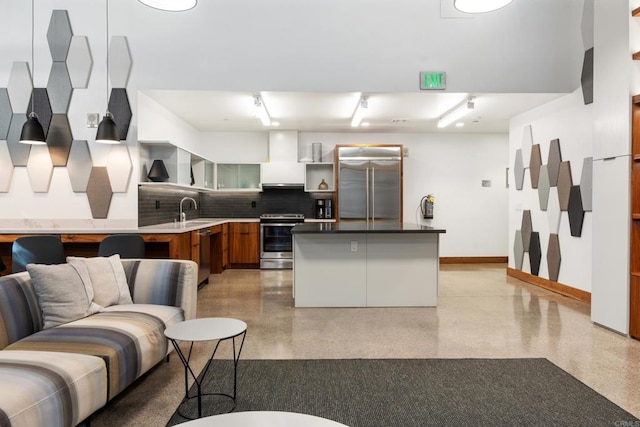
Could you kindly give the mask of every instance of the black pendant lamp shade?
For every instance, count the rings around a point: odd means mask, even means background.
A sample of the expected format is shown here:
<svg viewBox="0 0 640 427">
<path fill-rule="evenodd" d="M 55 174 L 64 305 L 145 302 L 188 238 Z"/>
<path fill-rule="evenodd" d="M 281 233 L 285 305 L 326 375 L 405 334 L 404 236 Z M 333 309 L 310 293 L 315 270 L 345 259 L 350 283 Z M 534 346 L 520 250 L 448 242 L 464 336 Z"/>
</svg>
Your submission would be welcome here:
<svg viewBox="0 0 640 427">
<path fill-rule="evenodd" d="M 21 143 L 28 144 L 42 145 L 46 144 L 46 141 L 43 128 L 40 122 L 39 122 L 37 114 L 35 112 L 31 112 L 28 119 L 24 124 L 22 130 L 20 140 Z"/>
<path fill-rule="evenodd" d="M 154 182 L 165 182 L 169 179 L 169 175 L 165 165 L 162 160 L 154 160 L 150 170 L 147 177 Z"/>
<path fill-rule="evenodd" d="M 117 126 L 112 117 L 111 113 L 107 111 L 105 115 L 99 125 L 96 137 L 96 142 L 100 143 L 111 144 L 120 144 L 120 139 L 119 134 Z"/>
</svg>

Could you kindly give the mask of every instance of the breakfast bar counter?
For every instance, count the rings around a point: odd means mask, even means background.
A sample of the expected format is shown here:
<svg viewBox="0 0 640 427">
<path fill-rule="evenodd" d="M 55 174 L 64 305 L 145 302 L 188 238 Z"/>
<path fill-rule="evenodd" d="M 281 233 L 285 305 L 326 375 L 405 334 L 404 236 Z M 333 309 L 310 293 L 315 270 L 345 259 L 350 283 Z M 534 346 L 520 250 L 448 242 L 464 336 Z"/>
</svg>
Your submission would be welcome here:
<svg viewBox="0 0 640 427">
<path fill-rule="evenodd" d="M 439 236 L 447 230 L 409 223 L 374 221 L 341 221 L 336 223 L 316 224 L 308 223 L 296 225 L 292 230 L 294 251 L 293 273 L 294 285 L 293 293 L 296 307 L 372 307 L 413 306 L 432 307 L 437 305 L 439 267 Z"/>
</svg>

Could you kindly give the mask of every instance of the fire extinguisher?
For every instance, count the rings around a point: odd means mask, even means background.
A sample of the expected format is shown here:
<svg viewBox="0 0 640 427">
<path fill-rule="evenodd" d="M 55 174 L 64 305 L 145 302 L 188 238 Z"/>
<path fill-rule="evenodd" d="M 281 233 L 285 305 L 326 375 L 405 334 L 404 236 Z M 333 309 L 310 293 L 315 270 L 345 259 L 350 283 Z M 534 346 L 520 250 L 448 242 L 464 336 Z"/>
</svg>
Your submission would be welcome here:
<svg viewBox="0 0 640 427">
<path fill-rule="evenodd" d="M 423 217 L 423 218 L 428 219 L 433 219 L 434 215 L 434 199 L 433 195 L 429 194 L 429 195 L 423 197 L 421 201 L 421 209 Z"/>
</svg>

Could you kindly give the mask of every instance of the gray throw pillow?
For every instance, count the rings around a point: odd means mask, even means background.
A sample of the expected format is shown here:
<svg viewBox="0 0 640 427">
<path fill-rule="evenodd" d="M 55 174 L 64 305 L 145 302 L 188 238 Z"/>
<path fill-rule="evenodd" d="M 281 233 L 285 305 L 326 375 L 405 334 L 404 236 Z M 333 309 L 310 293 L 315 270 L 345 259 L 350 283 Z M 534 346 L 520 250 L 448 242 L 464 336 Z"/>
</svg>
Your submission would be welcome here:
<svg viewBox="0 0 640 427">
<path fill-rule="evenodd" d="M 67 257 L 67 262 L 73 265 L 84 265 L 88 271 L 93 289 L 93 302 L 103 307 L 108 307 L 113 305 L 128 304 L 133 304 L 125 273 L 118 253 L 109 257 L 96 257 L 92 258 L 72 257 Z"/>
<path fill-rule="evenodd" d="M 51 328 L 66 323 L 83 318 L 100 311 L 103 308 L 93 302 L 93 292 L 89 274 L 85 266 L 67 264 L 49 265 L 29 264 L 26 266 L 41 309 L 44 322 L 43 329 Z"/>
</svg>

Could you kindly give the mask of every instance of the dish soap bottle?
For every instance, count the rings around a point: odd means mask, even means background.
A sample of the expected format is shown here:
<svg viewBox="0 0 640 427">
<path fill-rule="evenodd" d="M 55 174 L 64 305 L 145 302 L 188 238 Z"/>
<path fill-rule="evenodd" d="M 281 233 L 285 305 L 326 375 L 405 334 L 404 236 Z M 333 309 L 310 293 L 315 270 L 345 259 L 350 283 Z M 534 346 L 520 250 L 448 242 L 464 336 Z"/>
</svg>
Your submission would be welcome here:
<svg viewBox="0 0 640 427">
<path fill-rule="evenodd" d="M 318 187 L 318 190 L 328 190 L 328 184 L 324 181 L 326 180 L 322 179 L 321 182 Z"/>
</svg>

